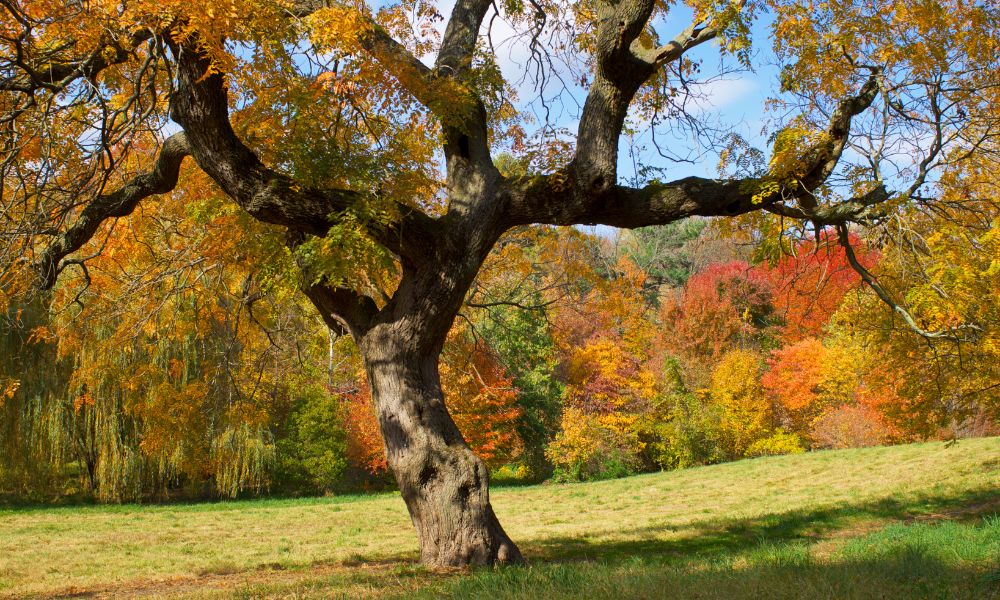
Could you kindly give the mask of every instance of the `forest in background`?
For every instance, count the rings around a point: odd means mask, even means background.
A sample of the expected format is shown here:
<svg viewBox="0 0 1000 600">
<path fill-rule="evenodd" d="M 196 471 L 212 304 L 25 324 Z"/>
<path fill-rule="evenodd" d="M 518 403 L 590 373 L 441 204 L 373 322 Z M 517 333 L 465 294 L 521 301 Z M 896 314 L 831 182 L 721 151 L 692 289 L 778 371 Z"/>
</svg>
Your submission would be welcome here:
<svg viewBox="0 0 1000 600">
<path fill-rule="evenodd" d="M 457 319 L 442 355 L 441 382 L 452 415 L 470 445 L 501 482 L 590 480 L 715 463 L 748 457 L 1000 433 L 1000 347 L 992 334 L 936 340 L 920 336 L 867 286 L 849 262 L 855 260 L 907 303 L 920 326 L 940 328 L 956 323 L 998 324 L 1000 233 L 995 224 L 976 240 L 980 253 L 969 253 L 966 233 L 929 218 L 918 238 L 926 247 L 906 250 L 852 233 L 848 255 L 831 230 L 803 231 L 796 236 L 767 236 L 758 223 L 691 219 L 669 225 L 597 236 L 575 228 L 526 227 L 507 233 L 488 260 Z M 199 201 L 178 193 L 110 227 L 104 246 L 75 277 L 65 276 L 52 294 L 25 300 L 7 287 L 0 338 L 0 497 L 21 501 L 94 500 L 120 502 L 273 494 L 304 495 L 378 489 L 392 486 L 360 356 L 349 336 L 332 335 L 294 286 L 294 259 L 277 236 L 211 193 Z M 393 269 L 347 230 L 320 240 L 316 255 L 368 261 L 361 265 L 331 265 L 328 269 L 361 274 L 360 284 L 385 298 L 393 284 Z M 321 245 L 358 246 L 355 252 L 325 252 Z"/>
</svg>

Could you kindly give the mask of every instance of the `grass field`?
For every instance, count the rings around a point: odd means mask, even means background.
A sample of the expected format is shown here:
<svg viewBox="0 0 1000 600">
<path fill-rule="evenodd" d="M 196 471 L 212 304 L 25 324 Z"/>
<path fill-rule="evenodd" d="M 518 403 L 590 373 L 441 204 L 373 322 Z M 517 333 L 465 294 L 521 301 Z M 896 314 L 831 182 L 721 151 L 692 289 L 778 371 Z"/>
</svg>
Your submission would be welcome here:
<svg viewBox="0 0 1000 600">
<path fill-rule="evenodd" d="M 399 495 L 289 500 L 268 500 L 161 506 L 105 506 L 0 509 L 0 597 L 143 597 L 434 598 L 935 598 L 1000 599 L 1000 438 L 965 440 L 949 447 L 939 443 L 782 456 L 589 484 L 547 485 L 493 490 L 492 500 L 502 522 L 532 563 L 527 567 L 435 574 L 416 566 L 416 538 Z"/>
</svg>

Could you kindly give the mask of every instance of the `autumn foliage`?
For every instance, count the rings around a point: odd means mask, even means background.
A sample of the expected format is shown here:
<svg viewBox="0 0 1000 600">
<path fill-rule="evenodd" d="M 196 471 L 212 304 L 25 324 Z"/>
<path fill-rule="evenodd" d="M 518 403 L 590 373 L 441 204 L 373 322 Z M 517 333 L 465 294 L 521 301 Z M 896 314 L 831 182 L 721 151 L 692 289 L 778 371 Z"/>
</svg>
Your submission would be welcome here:
<svg viewBox="0 0 1000 600">
<path fill-rule="evenodd" d="M 481 275 L 464 319 L 455 326 L 442 353 L 441 382 L 450 413 L 473 450 L 500 476 L 580 480 L 811 449 L 867 446 L 928 437 L 994 432 L 997 423 L 986 402 L 974 411 L 945 413 L 940 388 L 918 384 L 930 357 L 898 330 L 878 328 L 880 314 L 840 246 L 825 231 L 772 261 L 746 258 L 714 262 L 691 248 L 720 248 L 718 238 L 708 245 L 687 244 L 681 285 L 651 278 L 611 241 L 570 230 L 527 229 L 513 233 Z M 4 343 L 36 348 L 65 374 L 61 384 L 45 391 L 35 379 L 5 375 L 0 388 L 0 408 L 13 409 L 27 391 L 60 400 L 50 418 L 65 434 L 58 447 L 33 441 L 47 461 L 16 467 L 35 470 L 36 481 L 59 481 L 53 460 L 79 460 L 88 474 L 82 487 L 107 501 L 193 492 L 208 483 L 218 496 L 286 489 L 338 489 L 387 485 L 387 465 L 378 420 L 357 352 L 347 338 L 331 339 L 301 309 L 269 300 L 287 293 L 276 271 L 252 271 L 228 258 L 235 253 L 264 257 L 278 250 L 267 243 L 235 249 L 230 238 L 205 237 L 197 261 L 165 260 L 173 235 L 198 238 L 200 229 L 170 218 L 176 208 L 167 203 L 158 219 L 114 232 L 126 252 L 109 252 L 91 263 L 90 277 L 118 295 L 87 293 L 86 313 L 46 320 L 44 310 L 16 317 L 31 330 Z M 203 275 L 160 307 L 130 294 L 123 284 L 156 286 L 167 277 L 186 277 L 198 268 Z M 208 197 L 197 218 L 218 229 L 250 226 Z M 865 249 L 865 242 L 855 234 L 850 238 L 866 268 L 891 271 L 899 258 Z M 969 284 L 985 289 L 992 285 L 985 262 Z M 713 229 L 689 228 L 693 236 L 719 236 Z M 971 302 L 962 310 L 984 310 Z M 941 268 L 941 277 L 960 277 Z M 876 317 L 857 318 L 863 309 Z"/>
</svg>

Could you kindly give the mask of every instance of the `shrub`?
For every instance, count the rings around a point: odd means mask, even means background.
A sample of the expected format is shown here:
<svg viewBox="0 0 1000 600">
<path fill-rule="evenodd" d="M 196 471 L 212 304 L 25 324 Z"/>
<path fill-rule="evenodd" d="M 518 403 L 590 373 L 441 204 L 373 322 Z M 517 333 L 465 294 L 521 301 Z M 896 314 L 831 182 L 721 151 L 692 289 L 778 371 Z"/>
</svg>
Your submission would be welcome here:
<svg viewBox="0 0 1000 600">
<path fill-rule="evenodd" d="M 803 453 L 805 449 L 803 442 L 797 434 L 792 433 L 788 433 L 779 428 L 774 433 L 767 437 L 756 441 L 749 445 L 745 451 L 745 457 L 773 456 L 777 455 Z"/>
<path fill-rule="evenodd" d="M 562 429 L 546 450 L 546 456 L 554 466 L 553 479 L 557 481 L 578 481 L 616 478 L 639 472 L 642 464 L 638 454 L 642 446 L 634 427 L 622 427 L 623 423 L 609 423 L 606 416 L 587 414 L 575 408 L 566 408 L 562 421 Z"/>
<path fill-rule="evenodd" d="M 846 448 L 876 446 L 886 443 L 892 438 L 891 431 L 877 412 L 866 406 L 857 406 L 843 405 L 819 417 L 812 426 L 811 435 L 817 448 Z"/>
</svg>

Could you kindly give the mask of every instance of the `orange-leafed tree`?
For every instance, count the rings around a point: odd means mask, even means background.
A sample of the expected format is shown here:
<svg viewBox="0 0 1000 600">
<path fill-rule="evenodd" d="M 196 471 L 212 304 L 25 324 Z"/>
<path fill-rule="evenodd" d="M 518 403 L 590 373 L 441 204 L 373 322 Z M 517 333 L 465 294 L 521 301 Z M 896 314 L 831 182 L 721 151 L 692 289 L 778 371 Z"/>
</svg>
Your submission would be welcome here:
<svg viewBox="0 0 1000 600">
<path fill-rule="evenodd" d="M 366 382 L 362 378 L 355 390 L 340 395 L 345 406 L 345 428 L 347 432 L 347 457 L 351 464 L 364 469 L 373 474 L 379 474 L 387 470 L 387 465 L 382 438 L 380 433 L 378 420 L 372 403 L 371 392 Z"/>
<path fill-rule="evenodd" d="M 621 476 L 640 468 L 645 443 L 640 436 L 644 418 L 651 413 L 657 391 L 655 378 L 638 356 L 627 349 L 627 345 L 617 338 L 597 336 L 585 345 L 570 353 L 565 366 L 564 410 L 559 433 L 547 450 L 547 455 L 555 467 L 557 478 L 572 480 Z"/>
<path fill-rule="evenodd" d="M 828 353 L 821 340 L 814 338 L 808 338 L 773 351 L 767 361 L 768 368 L 761 378 L 761 384 L 776 406 L 780 410 L 791 429 L 798 432 L 808 432 L 811 423 L 829 407 L 829 400 L 824 393 L 823 387 L 826 382 L 827 370 L 826 361 Z"/>
<path fill-rule="evenodd" d="M 518 404 L 518 390 L 514 387 L 513 379 L 500 363 L 496 353 L 460 329 L 448 344 L 442 356 L 441 377 L 445 397 L 449 400 L 449 410 L 474 452 L 490 467 L 497 467 L 518 459 L 523 450 L 523 444 L 517 428 L 523 410 Z"/>
<path fill-rule="evenodd" d="M 455 330 L 442 355 L 441 383 L 445 396 L 450 399 L 449 412 L 459 426 L 471 448 L 489 467 L 497 467 L 517 459 L 523 449 L 523 443 L 516 428 L 523 409 L 518 406 L 518 391 L 494 353 L 463 330 Z M 386 455 L 369 387 L 360 373 L 356 390 L 341 394 L 346 406 L 346 427 L 348 434 L 348 456 L 352 463 L 378 475 L 387 469 Z"/>
</svg>

